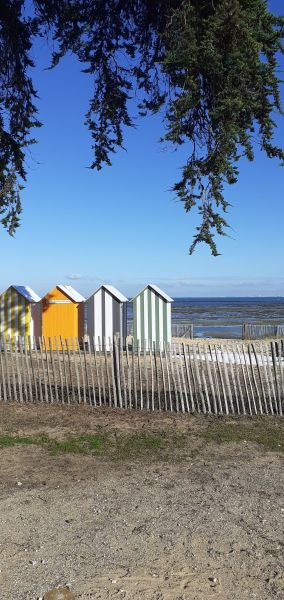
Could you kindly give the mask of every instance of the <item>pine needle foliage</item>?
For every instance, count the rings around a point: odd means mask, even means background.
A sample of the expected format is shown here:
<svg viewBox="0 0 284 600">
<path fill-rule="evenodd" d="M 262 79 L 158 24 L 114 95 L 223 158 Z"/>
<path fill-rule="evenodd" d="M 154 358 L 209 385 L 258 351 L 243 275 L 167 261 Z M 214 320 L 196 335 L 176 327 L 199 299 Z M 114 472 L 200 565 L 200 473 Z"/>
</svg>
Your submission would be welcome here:
<svg viewBox="0 0 284 600">
<path fill-rule="evenodd" d="M 75 54 L 82 66 L 82 71 L 93 78 L 93 93 L 85 121 L 93 140 L 93 154 L 92 169 L 101 169 L 104 164 L 111 165 L 111 155 L 124 145 L 125 128 L 135 125 L 137 115 L 132 113 L 135 103 L 140 116 L 163 112 L 164 130 L 160 140 L 176 147 L 186 144 L 187 160 L 183 166 L 180 180 L 172 186 L 187 213 L 195 207 L 200 212 L 200 223 L 189 250 L 191 254 L 200 242 L 208 244 L 213 255 L 219 255 L 214 236 L 226 234 L 228 224 L 225 217 L 229 207 L 227 184 L 235 184 L 238 179 L 238 163 L 242 156 L 253 162 L 255 143 L 259 145 L 268 158 L 275 158 L 284 164 L 284 151 L 274 142 L 276 113 L 281 114 L 279 58 L 284 51 L 284 18 L 271 13 L 266 0 L 106 0 L 32 0 L 1 0 L 0 7 L 0 210 L 3 225 L 12 235 L 19 224 L 21 187 L 26 178 L 25 159 L 27 147 L 35 141 L 30 133 L 39 125 L 36 104 L 37 93 L 33 86 L 31 50 L 37 36 L 53 39 L 55 49 L 50 63 L 53 69 L 67 53 Z"/>
</svg>

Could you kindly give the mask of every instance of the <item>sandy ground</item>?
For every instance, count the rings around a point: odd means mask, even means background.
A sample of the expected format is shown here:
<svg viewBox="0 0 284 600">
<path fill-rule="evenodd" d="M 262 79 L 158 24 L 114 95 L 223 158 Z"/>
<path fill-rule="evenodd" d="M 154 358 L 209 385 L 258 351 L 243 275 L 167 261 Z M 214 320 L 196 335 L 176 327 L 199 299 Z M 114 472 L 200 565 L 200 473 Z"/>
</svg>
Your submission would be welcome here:
<svg viewBox="0 0 284 600">
<path fill-rule="evenodd" d="M 68 584 L 78 599 L 206 600 L 267 600 L 284 598 L 284 543 L 283 454 L 263 451 L 260 446 L 242 441 L 220 445 L 200 439 L 198 432 L 210 427 L 211 419 L 165 414 L 138 414 L 133 412 L 95 411 L 82 407 L 2 406 L 0 410 L 1 434 L 33 435 L 44 432 L 59 439 L 70 433 L 75 434 L 93 431 L 107 431 L 116 436 L 131 432 L 172 432 L 186 434 L 189 446 L 176 449 L 171 456 L 161 453 L 116 460 L 107 456 L 68 454 L 51 455 L 47 449 L 32 445 L 0 448 L 0 517 L 1 523 L 0 546 L 0 600 L 35 600 L 51 587 Z"/>
</svg>

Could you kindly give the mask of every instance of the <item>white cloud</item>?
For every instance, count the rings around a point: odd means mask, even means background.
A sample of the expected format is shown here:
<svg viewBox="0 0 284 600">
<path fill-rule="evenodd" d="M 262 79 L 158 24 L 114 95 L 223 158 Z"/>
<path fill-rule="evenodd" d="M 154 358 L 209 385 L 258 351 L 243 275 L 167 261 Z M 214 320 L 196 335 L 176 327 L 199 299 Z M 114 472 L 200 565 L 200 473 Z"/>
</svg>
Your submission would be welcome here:
<svg viewBox="0 0 284 600">
<path fill-rule="evenodd" d="M 72 274 L 65 275 L 65 278 L 72 281 L 75 280 L 80 280 L 85 278 L 80 274 L 74 273 L 70 273 Z"/>
</svg>

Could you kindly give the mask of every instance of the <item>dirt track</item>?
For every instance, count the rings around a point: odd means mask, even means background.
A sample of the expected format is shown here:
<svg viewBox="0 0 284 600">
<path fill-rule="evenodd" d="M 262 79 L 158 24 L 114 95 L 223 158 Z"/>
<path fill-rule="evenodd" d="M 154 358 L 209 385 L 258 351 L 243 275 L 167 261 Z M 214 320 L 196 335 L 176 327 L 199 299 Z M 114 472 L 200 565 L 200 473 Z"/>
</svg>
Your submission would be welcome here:
<svg viewBox="0 0 284 600">
<path fill-rule="evenodd" d="M 47 449 L 32 445 L 0 448 L 1 481 L 0 486 L 1 543 L 0 548 L 0 600 L 35 600 L 51 587 L 68 584 L 80 600 L 118 598 L 156 600 L 252 600 L 282 599 L 284 595 L 283 563 L 284 551 L 283 453 L 265 451 L 260 446 L 244 441 L 221 444 L 207 441 L 198 434 L 211 428 L 213 420 L 186 416 L 92 411 L 83 407 L 1 407 L 0 412 L 2 434 L 33 435 L 42 432 L 58 439 L 88 432 L 107 431 L 115 439 L 121 435 L 143 432 L 184 435 L 183 444 L 176 443 L 172 452 L 161 449 L 116 458 L 110 453 L 97 455 L 64 453 L 54 456 Z M 241 427 L 252 421 L 242 419 Z M 279 422 L 269 420 L 270 427 Z M 241 423 L 234 421 L 233 426 L 238 427 Z"/>
</svg>

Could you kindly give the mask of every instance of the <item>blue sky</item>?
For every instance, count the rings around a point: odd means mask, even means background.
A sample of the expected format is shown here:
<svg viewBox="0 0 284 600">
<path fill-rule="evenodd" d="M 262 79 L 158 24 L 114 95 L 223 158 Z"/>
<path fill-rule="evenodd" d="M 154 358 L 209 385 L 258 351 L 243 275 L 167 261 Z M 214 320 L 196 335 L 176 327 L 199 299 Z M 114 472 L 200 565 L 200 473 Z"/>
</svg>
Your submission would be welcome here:
<svg viewBox="0 0 284 600">
<path fill-rule="evenodd" d="M 177 153 L 158 144 L 161 133 L 161 117 L 152 117 L 139 121 L 136 129 L 127 131 L 125 139 L 126 152 L 121 150 L 113 158 L 113 165 L 98 173 L 87 168 L 92 160 L 90 136 L 83 122 L 92 90 L 92 80 L 81 72 L 73 57 L 67 57 L 54 71 L 44 70 L 48 65 L 48 50 L 42 41 L 36 50 L 37 67 L 34 72 L 34 81 L 39 93 L 39 116 L 44 125 L 37 133 L 38 144 L 32 148 L 27 158 L 28 179 L 23 195 L 23 212 L 21 226 L 13 239 L 0 230 L 0 253 L 7 258 L 2 261 L 0 287 L 2 291 L 12 283 L 30 285 L 41 295 L 58 283 L 69 283 L 87 296 L 102 283 L 112 283 L 131 296 L 147 282 L 156 283 L 173 296 L 231 296 L 284 295 L 284 275 L 282 266 L 284 251 L 284 205 L 283 201 L 284 173 L 276 161 L 270 161 L 258 152 L 254 163 L 241 162 L 239 183 L 229 189 L 231 238 L 219 239 L 218 246 L 222 256 L 212 257 L 208 248 L 200 246 L 191 258 L 187 252 L 199 218 L 194 214 L 188 216 L 169 190 L 179 176 L 184 151 Z M 281 118 L 277 133 L 279 143 L 284 141 L 284 118 Z M 275 10 L 280 9 L 280 2 L 270 3 Z"/>
</svg>

